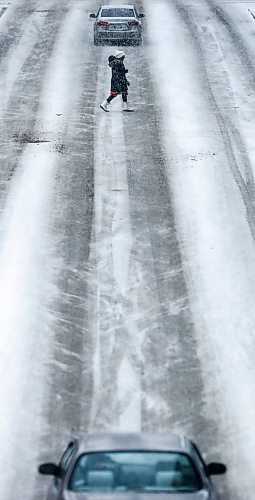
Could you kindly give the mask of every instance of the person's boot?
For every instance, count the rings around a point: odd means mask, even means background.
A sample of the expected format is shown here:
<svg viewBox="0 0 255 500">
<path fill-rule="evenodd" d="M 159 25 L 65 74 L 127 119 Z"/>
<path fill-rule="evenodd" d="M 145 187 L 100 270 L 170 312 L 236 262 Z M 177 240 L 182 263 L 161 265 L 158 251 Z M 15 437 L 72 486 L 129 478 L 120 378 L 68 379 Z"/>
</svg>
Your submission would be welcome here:
<svg viewBox="0 0 255 500">
<path fill-rule="evenodd" d="M 109 112 L 108 107 L 109 103 L 106 99 L 100 106 L 100 108 L 104 110 L 105 112 Z"/>
<path fill-rule="evenodd" d="M 132 110 L 129 106 L 129 103 L 127 102 L 123 102 L 123 112 L 133 112 L 133 108 Z"/>
</svg>

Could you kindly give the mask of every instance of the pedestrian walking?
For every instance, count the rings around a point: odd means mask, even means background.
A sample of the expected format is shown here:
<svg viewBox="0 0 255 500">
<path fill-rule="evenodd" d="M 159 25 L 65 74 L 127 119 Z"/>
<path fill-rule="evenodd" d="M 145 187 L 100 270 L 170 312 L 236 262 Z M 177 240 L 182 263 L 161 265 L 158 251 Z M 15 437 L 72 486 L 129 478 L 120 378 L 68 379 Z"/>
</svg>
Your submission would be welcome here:
<svg viewBox="0 0 255 500">
<path fill-rule="evenodd" d="M 111 91 L 109 96 L 100 106 L 104 111 L 109 112 L 108 106 L 114 98 L 121 94 L 122 96 L 123 107 L 123 111 L 133 111 L 133 109 L 130 109 L 128 101 L 128 88 L 130 84 L 126 77 L 127 72 L 128 74 L 128 69 L 126 69 L 124 64 L 125 54 L 123 51 L 119 50 L 113 55 L 109 56 L 108 63 L 112 70 L 111 85 Z"/>
</svg>

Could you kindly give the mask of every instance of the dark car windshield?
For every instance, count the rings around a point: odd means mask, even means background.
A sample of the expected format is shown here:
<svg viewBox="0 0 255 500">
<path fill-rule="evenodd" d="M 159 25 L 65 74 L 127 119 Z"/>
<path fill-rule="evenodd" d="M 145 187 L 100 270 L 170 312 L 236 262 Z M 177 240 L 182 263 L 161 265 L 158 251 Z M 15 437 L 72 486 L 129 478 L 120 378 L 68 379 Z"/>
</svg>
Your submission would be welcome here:
<svg viewBox="0 0 255 500">
<path fill-rule="evenodd" d="M 135 17 L 134 11 L 133 9 L 123 8 L 113 8 L 109 9 L 102 9 L 101 13 L 101 17 Z"/>
<path fill-rule="evenodd" d="M 121 492 L 136 491 L 148 493 L 157 493 L 192 492 L 197 491 L 202 488 L 202 484 L 201 479 L 192 461 L 188 455 L 181 453 L 174 452 L 142 451 L 122 451 L 120 452 L 114 452 L 94 453 L 84 454 L 79 457 L 74 467 L 69 483 L 69 490 L 79 492 L 95 491 L 106 492 Z"/>
</svg>

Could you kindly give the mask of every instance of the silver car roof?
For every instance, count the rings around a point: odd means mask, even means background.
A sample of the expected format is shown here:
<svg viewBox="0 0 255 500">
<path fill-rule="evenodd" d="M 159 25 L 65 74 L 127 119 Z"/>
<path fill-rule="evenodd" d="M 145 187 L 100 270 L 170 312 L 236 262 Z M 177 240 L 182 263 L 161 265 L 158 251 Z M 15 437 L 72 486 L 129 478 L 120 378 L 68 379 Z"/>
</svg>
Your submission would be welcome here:
<svg viewBox="0 0 255 500">
<path fill-rule="evenodd" d="M 101 5 L 101 9 L 112 9 L 121 8 L 119 9 L 127 8 L 134 9 L 134 5 L 128 4 L 120 4 L 116 5 L 110 4 L 112 5 L 106 4 L 108 5 Z"/>
<path fill-rule="evenodd" d="M 146 450 L 163 451 L 171 451 L 191 453 L 191 444 L 188 438 L 172 434 L 133 433 L 98 433 L 96 434 L 89 434 L 84 436 L 78 440 L 79 446 L 78 453 L 105 451 Z"/>
</svg>

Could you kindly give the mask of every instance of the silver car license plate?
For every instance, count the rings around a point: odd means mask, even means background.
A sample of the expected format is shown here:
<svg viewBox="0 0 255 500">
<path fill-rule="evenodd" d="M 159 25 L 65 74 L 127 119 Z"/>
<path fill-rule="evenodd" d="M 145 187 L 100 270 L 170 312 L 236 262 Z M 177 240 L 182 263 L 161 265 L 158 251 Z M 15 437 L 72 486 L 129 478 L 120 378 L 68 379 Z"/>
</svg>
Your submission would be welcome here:
<svg viewBox="0 0 255 500">
<path fill-rule="evenodd" d="M 123 31 L 127 30 L 127 25 L 125 24 L 110 24 L 108 27 L 109 30 L 114 31 Z"/>
</svg>

